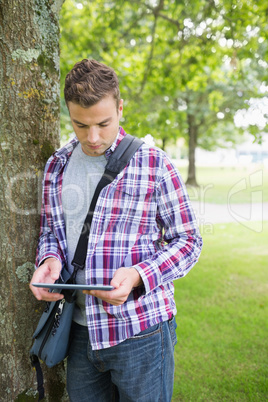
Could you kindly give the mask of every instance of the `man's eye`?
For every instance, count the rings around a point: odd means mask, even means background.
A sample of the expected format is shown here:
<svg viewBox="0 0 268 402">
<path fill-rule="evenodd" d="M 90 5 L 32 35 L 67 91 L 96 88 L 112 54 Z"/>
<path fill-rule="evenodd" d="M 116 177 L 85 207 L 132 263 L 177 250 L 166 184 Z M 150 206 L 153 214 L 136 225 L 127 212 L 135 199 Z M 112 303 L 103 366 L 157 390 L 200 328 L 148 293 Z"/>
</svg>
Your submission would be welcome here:
<svg viewBox="0 0 268 402">
<path fill-rule="evenodd" d="M 109 125 L 107 124 L 99 124 L 100 127 L 107 127 Z"/>
<path fill-rule="evenodd" d="M 77 127 L 79 128 L 83 128 L 87 126 L 82 125 L 78 125 L 77 123 Z"/>
</svg>

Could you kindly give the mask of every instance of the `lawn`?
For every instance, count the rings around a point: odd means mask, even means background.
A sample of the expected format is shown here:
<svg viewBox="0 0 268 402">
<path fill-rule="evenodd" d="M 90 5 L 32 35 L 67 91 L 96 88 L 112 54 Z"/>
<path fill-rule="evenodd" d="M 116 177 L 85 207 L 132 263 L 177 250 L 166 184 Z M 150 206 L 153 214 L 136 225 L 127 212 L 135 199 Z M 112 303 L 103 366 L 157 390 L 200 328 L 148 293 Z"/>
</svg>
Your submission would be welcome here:
<svg viewBox="0 0 268 402">
<path fill-rule="evenodd" d="M 268 169 L 260 166 L 250 165 L 247 167 L 226 168 L 214 167 L 197 167 L 197 181 L 199 185 L 199 188 L 194 188 L 188 187 L 188 192 L 192 200 L 201 200 L 205 202 L 221 204 L 229 202 L 230 203 L 247 203 L 253 201 L 257 202 L 268 201 Z M 185 182 L 187 178 L 187 168 L 177 166 Z"/>
<path fill-rule="evenodd" d="M 238 224 L 214 225 L 214 233 L 203 236 L 204 240 L 204 247 L 199 262 L 186 277 L 175 282 L 175 295 L 178 312 L 176 317 L 178 325 L 177 331 L 178 343 L 175 348 L 175 355 L 176 363 L 173 402 L 178 401 L 255 401 L 263 401 L 268 400 L 268 385 L 267 381 L 268 371 L 268 313 L 267 303 L 268 299 L 267 246 L 268 226 L 266 222 L 262 234 L 251 231 Z"/>
</svg>

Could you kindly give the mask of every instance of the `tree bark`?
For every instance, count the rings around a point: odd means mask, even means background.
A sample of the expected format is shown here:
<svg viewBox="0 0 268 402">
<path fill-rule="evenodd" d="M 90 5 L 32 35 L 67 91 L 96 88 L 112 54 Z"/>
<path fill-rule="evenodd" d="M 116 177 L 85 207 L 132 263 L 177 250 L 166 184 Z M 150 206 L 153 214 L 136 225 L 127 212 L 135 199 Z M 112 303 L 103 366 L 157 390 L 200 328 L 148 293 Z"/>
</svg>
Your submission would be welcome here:
<svg viewBox="0 0 268 402">
<path fill-rule="evenodd" d="M 59 122 L 60 104 L 59 81 L 59 13 L 63 0 L 0 0 L 0 161 L 0 212 L 1 216 L 0 231 L 0 321 L 1 325 L 0 340 L 0 365 L 1 377 L 0 388 L 1 400 L 10 401 L 19 401 L 36 400 L 35 391 L 36 387 L 35 374 L 32 369 L 29 358 L 29 352 L 32 342 L 32 336 L 44 306 L 35 300 L 29 289 L 28 284 L 32 275 L 39 229 L 40 199 L 40 192 L 43 168 L 47 159 L 59 145 Z M 64 399 L 65 379 L 63 367 L 59 365 L 56 369 L 44 370 L 46 389 L 49 401 L 60 401 Z"/>
<path fill-rule="evenodd" d="M 163 137 L 162 140 L 162 150 L 165 151 L 166 149 L 167 143 L 168 141 L 168 137 Z"/>
<path fill-rule="evenodd" d="M 195 152 L 197 144 L 197 138 L 198 132 L 197 125 L 196 127 L 194 120 L 194 116 L 188 112 L 187 116 L 188 128 L 188 175 L 186 185 L 190 185 L 195 187 L 199 187 L 198 186 L 196 179 L 196 175 L 195 156 Z"/>
</svg>

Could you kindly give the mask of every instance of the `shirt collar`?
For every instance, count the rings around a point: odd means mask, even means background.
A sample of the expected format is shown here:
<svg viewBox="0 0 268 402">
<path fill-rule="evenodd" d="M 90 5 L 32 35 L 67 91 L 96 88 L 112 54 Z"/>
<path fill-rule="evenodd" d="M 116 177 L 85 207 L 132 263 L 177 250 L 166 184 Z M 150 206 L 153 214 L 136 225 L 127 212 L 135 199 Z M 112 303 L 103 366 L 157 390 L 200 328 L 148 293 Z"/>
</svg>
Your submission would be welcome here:
<svg viewBox="0 0 268 402">
<path fill-rule="evenodd" d="M 105 155 L 107 159 L 108 159 L 115 150 L 119 144 L 126 135 L 126 133 L 122 127 L 120 125 L 118 132 L 118 133 L 112 145 L 106 150 Z"/>
</svg>

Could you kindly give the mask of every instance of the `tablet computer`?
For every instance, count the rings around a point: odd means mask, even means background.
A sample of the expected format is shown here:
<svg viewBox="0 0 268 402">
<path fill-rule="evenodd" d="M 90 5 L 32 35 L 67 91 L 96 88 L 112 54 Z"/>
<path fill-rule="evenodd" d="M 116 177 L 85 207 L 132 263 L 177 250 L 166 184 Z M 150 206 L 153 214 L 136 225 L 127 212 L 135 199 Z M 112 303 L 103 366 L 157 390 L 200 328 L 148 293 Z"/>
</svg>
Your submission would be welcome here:
<svg viewBox="0 0 268 402">
<path fill-rule="evenodd" d="M 41 288 L 58 289 L 63 289 L 82 290 L 103 290 L 108 291 L 114 289 L 114 287 L 110 285 L 96 285 L 76 284 L 70 284 L 52 283 L 54 284 L 48 283 L 32 283 L 33 286 Z"/>
</svg>

